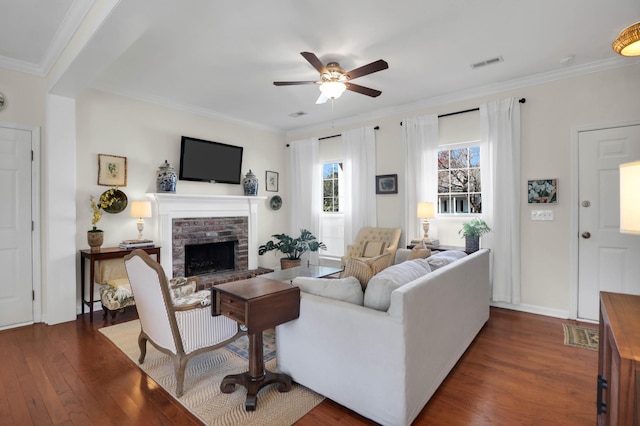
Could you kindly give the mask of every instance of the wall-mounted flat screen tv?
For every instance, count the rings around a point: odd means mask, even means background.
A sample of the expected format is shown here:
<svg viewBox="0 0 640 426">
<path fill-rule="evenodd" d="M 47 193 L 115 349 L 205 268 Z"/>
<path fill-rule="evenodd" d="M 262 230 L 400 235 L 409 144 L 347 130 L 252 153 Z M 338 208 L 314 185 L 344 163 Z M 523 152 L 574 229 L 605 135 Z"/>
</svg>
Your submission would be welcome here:
<svg viewBox="0 0 640 426">
<path fill-rule="evenodd" d="M 198 181 L 204 181 L 214 183 L 221 183 L 240 184 L 241 180 L 241 175 L 243 152 L 243 147 L 231 145 L 188 137 L 182 135 L 181 142 L 181 149 L 179 175 L 179 180 Z"/>
</svg>

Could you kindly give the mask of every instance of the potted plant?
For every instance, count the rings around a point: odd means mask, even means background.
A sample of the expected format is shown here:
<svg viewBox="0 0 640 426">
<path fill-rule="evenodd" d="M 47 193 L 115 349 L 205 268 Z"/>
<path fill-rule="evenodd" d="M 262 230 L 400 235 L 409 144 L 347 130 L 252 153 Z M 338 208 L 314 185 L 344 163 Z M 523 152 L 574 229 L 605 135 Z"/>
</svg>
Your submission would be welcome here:
<svg viewBox="0 0 640 426">
<path fill-rule="evenodd" d="M 479 250 L 479 240 L 482 235 L 489 232 L 491 230 L 484 220 L 478 218 L 474 218 L 469 222 L 464 223 L 462 228 L 459 232 L 465 239 L 465 251 L 469 253 Z"/>
<path fill-rule="evenodd" d="M 316 237 L 309 231 L 305 229 L 301 229 L 300 236 L 296 238 L 283 234 L 275 234 L 271 236 L 277 241 L 271 240 L 259 247 L 259 256 L 270 251 L 278 251 L 287 256 L 280 259 L 282 270 L 300 265 L 302 255 L 308 251 L 315 252 L 321 249 L 326 249 L 326 245 L 322 242 L 317 241 Z"/>
</svg>

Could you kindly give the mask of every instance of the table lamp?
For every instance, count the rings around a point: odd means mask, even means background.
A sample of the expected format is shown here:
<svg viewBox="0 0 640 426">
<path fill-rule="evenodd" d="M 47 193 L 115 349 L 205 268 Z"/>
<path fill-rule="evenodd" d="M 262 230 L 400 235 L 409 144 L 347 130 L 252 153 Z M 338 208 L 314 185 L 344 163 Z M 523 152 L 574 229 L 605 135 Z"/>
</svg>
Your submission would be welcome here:
<svg viewBox="0 0 640 426">
<path fill-rule="evenodd" d="M 151 210 L 151 201 L 131 201 L 130 217 L 138 217 L 137 228 L 139 232 L 138 235 L 138 241 L 143 239 L 144 218 L 152 217 Z"/>
<path fill-rule="evenodd" d="M 423 228 L 424 232 L 423 241 L 426 244 L 430 245 L 435 246 L 439 245 L 439 240 L 429 238 L 428 234 L 429 228 L 429 219 L 435 218 L 435 208 L 433 202 L 419 202 L 417 210 L 417 217 L 423 219 Z"/>
<path fill-rule="evenodd" d="M 640 234 L 640 161 L 620 165 L 620 232 L 628 234 Z"/>
</svg>

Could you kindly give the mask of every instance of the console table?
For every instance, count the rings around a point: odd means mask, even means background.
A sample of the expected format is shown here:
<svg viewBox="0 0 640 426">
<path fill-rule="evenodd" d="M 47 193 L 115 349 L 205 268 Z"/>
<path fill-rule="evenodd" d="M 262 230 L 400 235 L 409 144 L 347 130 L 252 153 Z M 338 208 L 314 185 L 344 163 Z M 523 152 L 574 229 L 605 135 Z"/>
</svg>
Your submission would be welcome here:
<svg viewBox="0 0 640 426">
<path fill-rule="evenodd" d="M 600 292 L 599 352 L 597 392 L 597 425 L 637 425 L 640 420 L 640 296 L 618 293 Z"/>
<path fill-rule="evenodd" d="M 122 258 L 135 249 L 122 249 L 118 247 L 108 247 L 93 251 L 89 249 L 80 250 L 81 280 L 80 278 L 81 288 L 81 313 L 84 314 L 85 310 L 85 304 L 89 306 L 90 317 L 90 321 L 93 321 L 93 317 L 95 270 L 95 265 L 97 261 L 119 258 Z M 89 301 L 85 300 L 85 261 L 89 260 Z M 156 255 L 157 262 L 160 262 L 160 246 L 149 247 L 141 248 L 140 249 L 151 255 Z"/>
<path fill-rule="evenodd" d="M 247 390 L 245 409 L 252 412 L 256 409 L 258 391 L 263 387 L 272 383 L 278 383 L 278 392 L 288 392 L 291 388 L 291 379 L 287 374 L 275 373 L 265 370 L 263 355 L 263 331 L 299 317 L 300 305 L 300 289 L 283 282 L 260 277 L 250 279 L 221 284 L 212 287 L 212 315 L 223 315 L 236 321 L 246 326 L 249 343 L 249 367 L 248 372 L 226 376 L 219 387 L 223 393 L 233 393 L 236 384 L 244 386 Z"/>
</svg>

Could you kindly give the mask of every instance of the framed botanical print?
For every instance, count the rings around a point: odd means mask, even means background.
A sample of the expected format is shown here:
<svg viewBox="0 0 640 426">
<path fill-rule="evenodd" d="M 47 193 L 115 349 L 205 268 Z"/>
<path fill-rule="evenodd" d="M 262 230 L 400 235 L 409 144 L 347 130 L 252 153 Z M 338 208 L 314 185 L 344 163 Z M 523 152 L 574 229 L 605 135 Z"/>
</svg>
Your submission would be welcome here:
<svg viewBox="0 0 640 426">
<path fill-rule="evenodd" d="M 266 191 L 274 192 L 278 192 L 279 188 L 278 189 L 279 183 L 279 176 L 278 172 L 270 171 L 266 171 Z"/>
<path fill-rule="evenodd" d="M 122 187 L 126 186 L 127 180 L 127 161 L 126 157 L 102 154 L 98 154 L 98 185 L 116 187 Z"/>
</svg>

